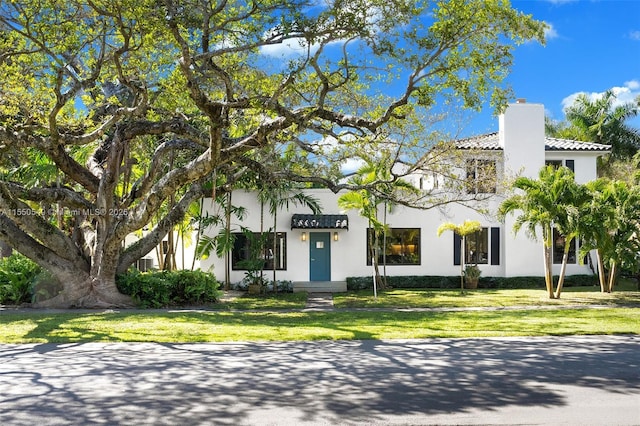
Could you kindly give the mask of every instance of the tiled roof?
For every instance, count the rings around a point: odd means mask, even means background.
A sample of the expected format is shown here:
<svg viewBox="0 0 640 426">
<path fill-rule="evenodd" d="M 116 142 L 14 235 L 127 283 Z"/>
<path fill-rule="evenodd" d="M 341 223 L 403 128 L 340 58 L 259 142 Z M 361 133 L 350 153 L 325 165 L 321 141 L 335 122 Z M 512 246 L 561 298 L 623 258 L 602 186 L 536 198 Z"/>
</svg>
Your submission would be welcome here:
<svg viewBox="0 0 640 426">
<path fill-rule="evenodd" d="M 502 147 L 500 147 L 498 134 L 498 132 L 491 133 L 472 137 L 455 141 L 456 147 L 459 149 L 470 149 L 493 150 L 502 150 Z"/>
<path fill-rule="evenodd" d="M 608 145 L 590 142 L 586 142 L 571 140 L 546 137 L 545 140 L 545 150 L 550 151 L 600 151 L 605 152 L 611 150 L 611 146 Z"/>
<path fill-rule="evenodd" d="M 611 146 L 602 144 L 564 139 L 545 137 L 545 151 L 584 151 L 607 152 L 611 150 Z M 459 140 L 455 141 L 456 147 L 460 149 L 500 150 L 503 150 L 499 143 L 499 136 L 497 132 L 487 134 Z"/>
</svg>

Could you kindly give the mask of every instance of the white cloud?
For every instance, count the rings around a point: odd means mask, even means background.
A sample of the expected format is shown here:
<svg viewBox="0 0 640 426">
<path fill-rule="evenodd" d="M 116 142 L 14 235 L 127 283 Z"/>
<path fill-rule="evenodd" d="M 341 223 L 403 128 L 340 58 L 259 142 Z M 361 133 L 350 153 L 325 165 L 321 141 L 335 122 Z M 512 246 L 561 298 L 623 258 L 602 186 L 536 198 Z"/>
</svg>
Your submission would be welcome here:
<svg viewBox="0 0 640 426">
<path fill-rule="evenodd" d="M 640 96 L 640 81 L 636 80 L 632 80 L 625 82 L 623 86 L 612 87 L 610 90 L 616 95 L 616 99 L 613 104 L 614 107 L 634 101 L 636 97 Z M 564 98 L 561 103 L 562 103 L 563 109 L 565 109 L 573 104 L 579 95 L 584 94 L 591 100 L 601 99 L 605 92 L 576 92 Z"/>
<path fill-rule="evenodd" d="M 640 89 L 640 82 L 637 80 L 632 80 L 624 83 L 625 87 L 630 88 L 628 89 L 635 90 Z"/>
<path fill-rule="evenodd" d="M 634 31 L 630 31 L 629 36 L 632 40 L 636 40 L 640 41 L 640 30 L 636 30 Z"/>
<path fill-rule="evenodd" d="M 347 175 L 355 172 L 365 165 L 365 163 L 362 159 L 358 158 L 350 158 L 346 160 L 341 164 L 341 170 L 343 174 Z"/>
<path fill-rule="evenodd" d="M 305 55 L 309 49 L 308 43 L 303 38 L 287 39 L 283 43 L 262 46 L 260 50 L 263 55 L 281 58 L 287 58 Z M 317 49 L 318 45 L 310 47 L 312 55 Z"/>
<path fill-rule="evenodd" d="M 559 35 L 557 31 L 551 23 L 545 22 L 547 26 L 544 31 L 545 39 L 546 40 L 550 40 L 559 37 Z"/>
</svg>

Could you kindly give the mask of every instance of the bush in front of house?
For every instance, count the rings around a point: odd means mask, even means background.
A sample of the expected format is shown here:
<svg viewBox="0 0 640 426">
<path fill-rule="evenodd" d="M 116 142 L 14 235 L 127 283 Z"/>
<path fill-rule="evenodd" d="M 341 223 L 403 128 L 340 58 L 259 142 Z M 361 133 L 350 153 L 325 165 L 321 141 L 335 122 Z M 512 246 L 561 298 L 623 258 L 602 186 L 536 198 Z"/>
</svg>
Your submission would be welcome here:
<svg viewBox="0 0 640 426">
<path fill-rule="evenodd" d="M 15 252 L 11 256 L 0 259 L 0 304 L 6 304 L 17 305 L 31 302 L 33 293 L 33 286 L 42 271 L 38 265 L 23 255 Z"/>
<path fill-rule="evenodd" d="M 288 280 L 276 280 L 277 290 L 278 293 L 293 293 L 293 285 L 292 281 Z M 250 280 L 244 279 L 238 282 L 231 283 L 230 287 L 232 290 L 243 291 L 248 291 L 249 281 Z M 273 281 L 269 280 L 265 278 L 264 283 L 265 291 L 269 293 L 275 292 L 273 284 Z"/>
<path fill-rule="evenodd" d="M 387 276 L 388 285 L 393 288 L 422 289 L 455 289 L 460 288 L 460 276 Z M 479 281 L 478 288 L 495 289 L 526 289 L 545 288 L 545 284 L 544 277 L 535 277 L 524 276 L 520 277 L 480 277 Z M 572 275 L 565 277 L 564 287 L 597 285 L 597 275 Z M 346 279 L 347 285 L 347 289 L 351 291 L 366 289 L 372 289 L 373 276 L 366 276 L 364 277 L 349 277 Z M 553 278 L 557 282 L 558 278 L 557 276 Z"/>
<path fill-rule="evenodd" d="M 131 270 L 126 273 L 117 277 L 117 285 L 120 292 L 132 296 L 139 305 L 144 308 L 158 308 L 170 306 L 179 306 L 198 305 L 214 303 L 219 299 L 221 293 L 218 289 L 220 284 L 212 274 L 199 270 L 194 270 L 140 272 L 136 270 Z"/>
<path fill-rule="evenodd" d="M 445 276 L 387 276 L 387 282 L 390 287 L 397 288 L 414 288 L 436 289 L 459 288 L 460 284 L 460 276 L 451 277 Z M 372 276 L 366 276 L 364 277 L 347 277 L 346 281 L 348 290 L 353 290 L 372 289 L 372 284 L 373 280 Z"/>
</svg>

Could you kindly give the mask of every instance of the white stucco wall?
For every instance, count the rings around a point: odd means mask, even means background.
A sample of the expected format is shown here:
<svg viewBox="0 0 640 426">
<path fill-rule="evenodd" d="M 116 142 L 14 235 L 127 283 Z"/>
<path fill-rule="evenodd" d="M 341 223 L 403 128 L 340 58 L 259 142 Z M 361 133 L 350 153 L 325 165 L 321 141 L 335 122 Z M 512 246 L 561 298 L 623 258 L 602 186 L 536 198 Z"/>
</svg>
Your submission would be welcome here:
<svg viewBox="0 0 640 426">
<path fill-rule="evenodd" d="M 540 243 L 529 242 L 524 234 L 519 235 L 530 244 L 508 252 L 507 247 L 515 247 L 506 243 L 514 240 L 512 231 L 491 217 L 460 205 L 450 205 L 445 209 L 421 210 L 399 207 L 388 214 L 387 221 L 391 228 L 421 228 L 420 265 L 387 265 L 388 275 L 458 275 L 460 266 L 454 265 L 453 252 L 453 233 L 446 232 L 438 238 L 436 231 L 439 225 L 446 221 L 458 223 L 467 219 L 480 221 L 483 227 L 500 227 L 500 265 L 479 264 L 484 276 L 518 276 L 543 274 L 542 251 Z M 337 214 L 346 213 L 349 217 L 349 230 L 308 230 L 290 229 L 292 213 L 311 213 L 301 207 L 293 207 L 288 211 L 278 211 L 277 231 L 286 233 L 287 257 L 287 271 L 277 271 L 277 280 L 308 281 L 310 257 L 309 250 L 309 237 L 306 242 L 301 240 L 302 233 L 323 232 L 338 233 L 338 241 L 331 240 L 331 280 L 342 281 L 351 276 L 364 276 L 372 274 L 372 268 L 366 264 L 366 234 L 367 222 L 354 211 L 342 212 L 337 205 L 337 196 L 326 189 L 305 190 L 321 202 L 324 214 Z M 249 213 L 241 225 L 258 231 L 260 222 L 259 206 L 254 194 L 246 192 L 234 192 L 234 204 L 246 206 Z M 213 256 L 201 262 L 204 270 L 213 267 L 213 271 L 220 279 L 223 275 L 224 261 Z M 567 274 L 589 273 L 588 267 L 580 265 L 569 265 Z M 241 281 L 245 274 L 243 270 L 231 270 L 231 282 Z M 265 211 L 265 228 L 272 226 L 272 216 Z M 506 267 L 512 262 L 524 264 L 527 268 L 515 269 Z M 490 205 L 490 210 L 495 211 L 501 198 L 497 197 Z M 219 230 L 210 228 L 206 234 L 215 235 Z M 239 222 L 234 220 L 234 230 L 239 231 Z M 268 278 L 272 279 L 272 271 L 264 271 Z M 204 206 L 209 206 L 211 200 L 207 200 Z"/>
<path fill-rule="evenodd" d="M 516 236 L 513 232 L 514 216 L 508 217 L 505 223 L 498 222 L 495 213 L 504 197 L 499 191 L 483 206 L 488 213 L 484 214 L 464 206 L 451 204 L 442 209 L 420 210 L 397 206 L 388 214 L 387 222 L 391 228 L 420 228 L 420 265 L 387 265 L 388 275 L 458 275 L 460 266 L 454 265 L 453 250 L 453 236 L 450 231 L 439 237 L 435 233 L 440 224 L 447 221 L 460 223 L 467 219 L 480 221 L 483 227 L 500 227 L 500 265 L 480 264 L 483 276 L 541 276 L 544 270 L 542 244 L 529 238 L 523 229 Z M 291 206 L 288 211 L 282 210 L 278 212 L 277 232 L 286 232 L 286 242 L 287 270 L 277 272 L 277 280 L 308 281 L 310 257 L 309 240 L 301 241 L 302 232 L 337 232 L 339 236 L 338 242 L 331 239 L 331 281 L 341 281 L 350 276 L 364 276 L 372 274 L 372 267 L 366 264 L 366 231 L 368 224 L 356 211 L 342 212 L 336 201 L 340 195 L 324 189 L 312 189 L 304 191 L 320 200 L 324 214 L 349 214 L 349 230 L 309 230 L 291 229 L 291 217 L 293 213 L 310 214 L 309 210 L 302 207 Z M 510 105 L 500 119 L 499 143 L 505 151 L 487 155 L 505 159 L 498 162 L 497 169 L 500 177 L 520 174 L 535 178 L 546 160 L 574 160 L 576 179 L 580 184 L 596 178 L 596 159 L 599 153 L 568 151 L 545 151 L 544 118 L 544 106 L 537 104 L 518 103 Z M 247 215 L 243 221 L 234 220 L 234 231 L 238 232 L 240 224 L 257 232 L 260 228 L 260 207 L 253 192 L 235 191 L 232 204 L 247 207 Z M 201 262 L 202 269 L 212 268 L 217 277 L 223 277 L 224 261 L 213 256 Z M 567 267 L 567 274 L 588 274 L 591 270 L 585 265 L 574 264 Z M 233 270 L 230 278 L 234 282 L 240 281 L 245 275 L 245 271 Z M 203 204 L 209 214 L 216 214 L 216 208 L 209 199 Z M 272 217 L 265 208 L 265 229 L 272 227 Z M 217 234 L 218 229 L 210 229 L 205 232 L 211 236 Z M 558 273 L 561 265 L 554 265 L 554 273 Z M 267 276 L 272 279 L 272 271 L 266 271 Z"/>
</svg>

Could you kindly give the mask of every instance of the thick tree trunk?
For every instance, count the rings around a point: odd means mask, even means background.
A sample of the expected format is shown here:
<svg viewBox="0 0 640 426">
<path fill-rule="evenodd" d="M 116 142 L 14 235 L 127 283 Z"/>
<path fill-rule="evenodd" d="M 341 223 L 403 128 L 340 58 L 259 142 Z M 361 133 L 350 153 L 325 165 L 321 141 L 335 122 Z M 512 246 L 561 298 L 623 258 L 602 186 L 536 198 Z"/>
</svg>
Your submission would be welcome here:
<svg viewBox="0 0 640 426">
<path fill-rule="evenodd" d="M 12 255 L 13 251 L 12 247 L 8 244 L 1 240 L 0 241 L 0 259 L 3 258 L 11 256 Z"/>
<path fill-rule="evenodd" d="M 58 308 L 125 308 L 134 306 L 133 300 L 128 296 L 122 294 L 118 291 L 115 281 L 117 267 L 121 249 L 120 242 L 103 237 L 99 233 L 90 270 L 85 272 L 75 270 L 55 269 L 50 271 L 62 286 L 62 291 L 51 298 L 36 303 L 35 307 Z M 99 232 L 101 226 L 108 228 L 110 218 L 99 218 L 103 222 L 98 225 Z"/>
<path fill-rule="evenodd" d="M 119 292 L 115 283 L 115 275 L 111 277 L 93 277 L 89 275 L 83 274 L 80 276 L 56 277 L 61 281 L 63 288 L 61 292 L 52 298 L 35 303 L 33 307 L 42 308 L 58 308 L 62 309 L 73 308 L 130 308 L 136 306 L 130 296 L 124 295 Z"/>
</svg>

